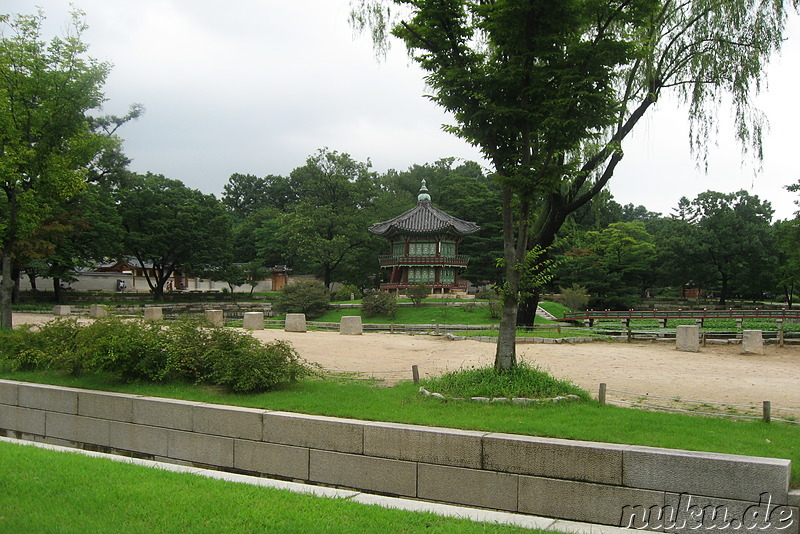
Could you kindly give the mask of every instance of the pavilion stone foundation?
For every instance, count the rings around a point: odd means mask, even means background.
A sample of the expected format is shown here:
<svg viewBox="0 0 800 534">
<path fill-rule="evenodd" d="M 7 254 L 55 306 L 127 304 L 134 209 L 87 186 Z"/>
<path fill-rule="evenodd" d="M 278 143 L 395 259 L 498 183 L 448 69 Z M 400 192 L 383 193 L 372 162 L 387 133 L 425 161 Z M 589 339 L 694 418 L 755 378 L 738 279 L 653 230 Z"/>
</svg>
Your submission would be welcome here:
<svg viewBox="0 0 800 534">
<path fill-rule="evenodd" d="M 698 352 L 700 347 L 700 337 L 699 326 L 695 325 L 680 325 L 676 327 L 676 349 L 680 351 L 693 352 Z"/>
<path fill-rule="evenodd" d="M 302 313 L 287 313 L 285 321 L 285 332 L 306 332 L 307 330 L 306 316 Z"/>
<path fill-rule="evenodd" d="M 108 316 L 109 312 L 108 310 L 108 306 L 102 305 L 94 304 L 89 306 L 89 316 L 92 318 L 100 318 Z"/>
<path fill-rule="evenodd" d="M 359 316 L 342 316 L 340 324 L 340 334 L 347 335 L 360 335 L 363 333 L 362 318 Z"/>
<path fill-rule="evenodd" d="M 53 309 L 53 314 L 57 316 L 69 316 L 71 313 L 71 309 L 69 305 L 56 305 Z"/>
<path fill-rule="evenodd" d="M 744 330 L 742 333 L 742 338 L 741 353 L 746 354 L 764 354 L 764 347 L 762 334 L 762 330 Z"/>
<path fill-rule="evenodd" d="M 264 329 L 264 316 L 263 312 L 244 312 L 243 328 L 251 330 L 260 330 Z"/>
<path fill-rule="evenodd" d="M 144 320 L 149 321 L 157 321 L 163 319 L 163 308 L 159 307 L 145 307 L 144 310 Z"/>
<path fill-rule="evenodd" d="M 223 310 L 205 310 L 204 314 L 207 321 L 214 326 L 221 327 L 224 325 L 224 314 Z"/>
</svg>

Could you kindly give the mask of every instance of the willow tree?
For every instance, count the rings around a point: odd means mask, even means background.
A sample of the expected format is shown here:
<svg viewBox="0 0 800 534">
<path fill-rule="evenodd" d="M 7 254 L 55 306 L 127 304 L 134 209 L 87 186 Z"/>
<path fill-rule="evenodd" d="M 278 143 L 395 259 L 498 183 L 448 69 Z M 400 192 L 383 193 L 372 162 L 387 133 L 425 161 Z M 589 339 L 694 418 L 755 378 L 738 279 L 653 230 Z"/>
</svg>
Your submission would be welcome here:
<svg viewBox="0 0 800 534">
<path fill-rule="evenodd" d="M 515 337 L 519 301 L 545 280 L 539 249 L 529 244 L 532 207 L 539 198 L 558 189 L 564 177 L 577 173 L 576 161 L 568 156 L 613 125 L 620 106 L 614 87 L 620 67 L 639 58 L 648 20 L 652 18 L 656 0 L 633 0 L 618 2 L 587 0 L 468 1 L 464 0 L 399 1 L 384 3 L 364 2 L 353 13 L 353 20 L 360 28 L 370 25 L 380 47 L 385 44 L 386 29 L 405 42 L 412 57 L 427 72 L 426 81 L 433 90 L 432 99 L 455 116 L 457 124 L 447 129 L 479 147 L 491 164 L 502 189 L 503 264 L 505 281 L 501 289 L 502 307 L 495 366 L 503 371 L 516 365 Z M 389 3 L 407 8 L 394 17 Z"/>
<path fill-rule="evenodd" d="M 370 28 L 377 50 L 386 50 L 391 33 L 404 41 L 414 59 L 427 71 L 433 100 L 455 114 L 457 125 L 447 129 L 478 146 L 492 164 L 504 190 L 503 222 L 508 296 L 499 339 L 496 364 L 502 368 L 513 363 L 513 328 L 508 324 L 512 316 L 523 324 L 532 324 L 539 293 L 534 287 L 517 317 L 516 301 L 522 296 L 514 282 L 527 249 L 550 246 L 569 215 L 592 200 L 608 183 L 624 155 L 623 142 L 666 91 L 687 104 L 691 129 L 690 144 L 702 163 L 721 103 L 731 101 L 737 134 L 745 153 L 760 159 L 764 118 L 751 104 L 753 95 L 760 89 L 768 60 L 780 47 L 788 12 L 799 0 L 665 0 L 641 1 L 588 0 L 564 3 L 500 0 L 449 2 L 390 0 L 361 0 L 353 11 L 352 19 L 358 29 Z M 556 33 L 547 36 L 568 61 L 573 49 L 585 52 L 597 68 L 590 72 L 556 70 L 551 77 L 537 77 L 540 68 L 549 66 L 552 56 L 540 56 L 531 28 L 551 24 Z M 587 92 L 592 98 L 602 94 L 606 105 L 593 110 L 595 122 L 583 122 Z M 530 110 L 531 106 L 551 103 L 549 90 L 564 89 L 554 101 L 574 104 Z M 569 142 L 550 152 L 549 136 L 560 129 Z M 508 17 L 493 19 L 486 15 L 508 13 Z M 476 55 L 481 61 L 463 63 Z"/>
<path fill-rule="evenodd" d="M 41 35 L 44 15 L 40 12 L 36 15 L 0 16 L 0 248 L 2 252 L 2 280 L 0 284 L 0 328 L 12 327 L 11 298 L 14 282 L 11 271 L 12 256 L 19 243 L 33 234 L 41 223 L 52 213 L 63 200 L 77 193 L 85 183 L 87 165 L 109 144 L 109 137 L 94 132 L 92 122 L 85 113 L 103 102 L 101 89 L 110 66 L 87 57 L 87 47 L 80 38 L 85 28 L 81 13 L 74 14 L 70 32 L 64 37 L 45 42 Z"/>
</svg>

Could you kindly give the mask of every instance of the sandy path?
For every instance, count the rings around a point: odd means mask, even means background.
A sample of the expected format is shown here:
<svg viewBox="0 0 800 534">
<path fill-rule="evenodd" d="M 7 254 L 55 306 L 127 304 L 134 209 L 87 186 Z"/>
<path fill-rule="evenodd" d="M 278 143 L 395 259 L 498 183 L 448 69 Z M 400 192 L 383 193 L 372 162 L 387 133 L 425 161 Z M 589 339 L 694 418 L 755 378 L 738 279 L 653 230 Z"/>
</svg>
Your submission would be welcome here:
<svg viewBox="0 0 800 534">
<path fill-rule="evenodd" d="M 672 343 L 639 342 L 633 343 L 596 342 L 580 344 L 547 344 L 517 345 L 520 359 L 540 365 L 556 377 L 568 379 L 596 394 L 600 382 L 607 383 L 609 389 L 694 400 L 754 405 L 768 399 L 776 407 L 800 409 L 800 347 L 767 345 L 763 355 L 741 355 L 738 346 L 709 345 L 696 354 L 676 351 Z M 302 357 L 327 369 L 373 374 L 379 378 L 410 378 L 412 365 L 418 365 L 422 376 L 434 375 L 464 367 L 490 365 L 494 358 L 494 344 L 468 340 L 450 341 L 443 337 L 404 334 L 370 333 L 359 336 L 345 336 L 335 332 L 286 333 L 280 330 L 264 330 L 251 332 L 262 341 L 281 339 L 290 341 Z M 53 316 L 14 313 L 15 324 L 44 322 Z M 611 392 L 608 397 L 631 398 Z"/>
</svg>

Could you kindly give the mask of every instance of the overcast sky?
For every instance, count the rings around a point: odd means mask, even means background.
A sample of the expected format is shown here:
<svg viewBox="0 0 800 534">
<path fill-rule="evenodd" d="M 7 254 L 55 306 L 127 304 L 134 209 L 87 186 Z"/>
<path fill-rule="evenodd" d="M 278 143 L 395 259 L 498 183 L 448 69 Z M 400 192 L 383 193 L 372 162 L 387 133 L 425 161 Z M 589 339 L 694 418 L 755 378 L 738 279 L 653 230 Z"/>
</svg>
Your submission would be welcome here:
<svg viewBox="0 0 800 534">
<path fill-rule="evenodd" d="M 72 0 L 72 4 L 86 12 L 89 30 L 85 36 L 92 56 L 114 64 L 105 88 L 107 113 L 124 114 L 131 103 L 142 103 L 147 110 L 143 117 L 119 130 L 134 171 L 160 173 L 208 193 L 219 194 L 232 173 L 287 175 L 321 147 L 350 154 L 355 160 L 370 160 L 377 171 L 401 170 L 449 156 L 480 161 L 479 151 L 440 129 L 451 120 L 426 98 L 421 71 L 409 61 L 399 42 L 384 62 L 377 62 L 367 36 L 355 38 L 348 23 L 349 0 L 227 0 Z M 730 110 L 720 109 L 719 146 L 711 152 L 708 173 L 699 172 L 689 152 L 685 111 L 666 101 L 637 127 L 636 135 L 624 144 L 626 155 L 610 185 L 617 202 L 640 204 L 667 215 L 683 195 L 691 198 L 708 189 L 727 192 L 744 189 L 772 202 L 778 218 L 790 218 L 798 208 L 792 202 L 800 196 L 786 192 L 783 187 L 800 179 L 797 126 L 800 122 L 797 88 L 800 75 L 800 23 L 792 16 L 788 43 L 769 69 L 769 90 L 757 101 L 770 119 L 762 171 L 756 175 L 754 163 L 743 160 L 731 132 Z M 45 31 L 49 35 L 62 34 L 68 20 L 68 0 L 1 0 L 0 13 L 30 13 L 41 5 L 48 19 Z"/>
</svg>

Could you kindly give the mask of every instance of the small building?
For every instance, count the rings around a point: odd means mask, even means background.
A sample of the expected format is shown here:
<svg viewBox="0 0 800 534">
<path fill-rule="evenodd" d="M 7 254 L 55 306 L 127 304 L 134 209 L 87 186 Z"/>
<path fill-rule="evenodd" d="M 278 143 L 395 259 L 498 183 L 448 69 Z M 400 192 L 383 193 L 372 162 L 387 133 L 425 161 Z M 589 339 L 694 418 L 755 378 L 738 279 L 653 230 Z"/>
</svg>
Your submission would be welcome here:
<svg viewBox="0 0 800 534">
<path fill-rule="evenodd" d="M 383 236 L 389 240 L 391 254 L 379 258 L 381 267 L 390 270 L 388 283 L 381 283 L 381 290 L 400 291 L 422 282 L 432 287 L 434 293 L 466 292 L 467 282 L 459 278 L 460 273 L 468 266 L 469 257 L 458 253 L 459 244 L 464 236 L 477 232 L 481 229 L 476 223 L 462 220 L 448 214 L 432 205 L 425 180 L 423 180 L 415 207 L 390 220 L 373 224 L 368 230 L 373 234 Z"/>
</svg>

